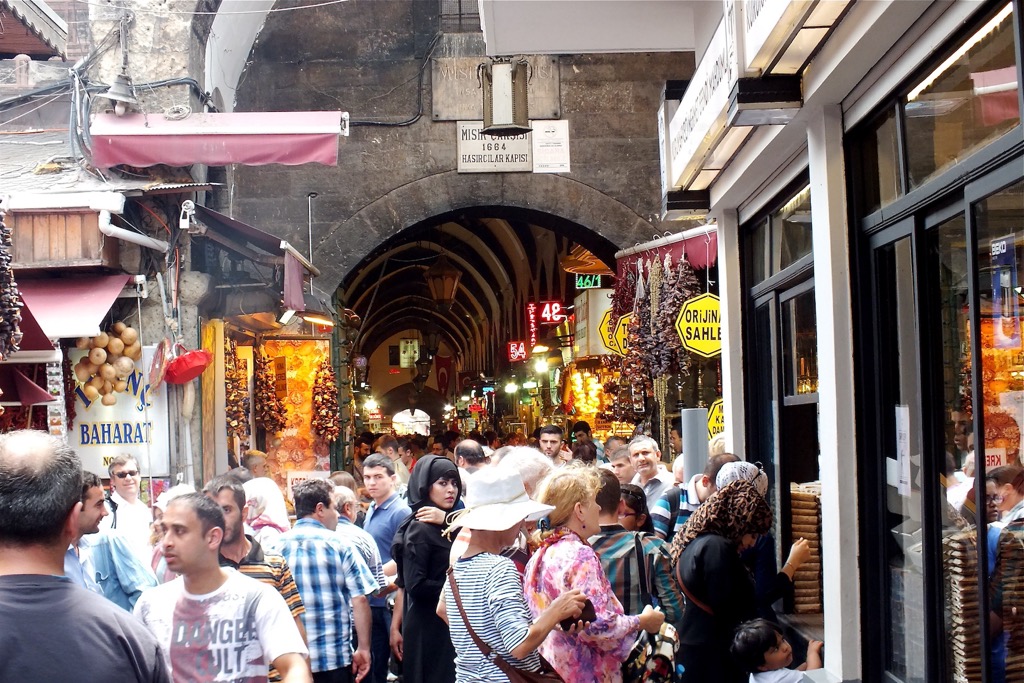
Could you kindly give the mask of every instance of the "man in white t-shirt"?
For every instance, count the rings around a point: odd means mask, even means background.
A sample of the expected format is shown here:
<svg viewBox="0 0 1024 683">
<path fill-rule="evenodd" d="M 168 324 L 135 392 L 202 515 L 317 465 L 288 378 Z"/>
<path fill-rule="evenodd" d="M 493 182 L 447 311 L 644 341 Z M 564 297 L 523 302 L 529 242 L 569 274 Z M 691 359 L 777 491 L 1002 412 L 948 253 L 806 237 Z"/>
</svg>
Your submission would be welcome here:
<svg viewBox="0 0 1024 683">
<path fill-rule="evenodd" d="M 162 541 L 167 568 L 181 575 L 177 579 L 144 592 L 133 611 L 153 632 L 162 646 L 175 681 L 254 683 L 267 680 L 270 665 L 278 670 L 284 683 L 309 683 L 313 679 L 306 659 L 308 651 L 284 599 L 275 589 L 236 571 L 219 567 L 219 551 L 225 528 L 223 512 L 215 501 L 199 493 L 176 497 L 164 512 L 163 523 L 166 531 Z"/>
<path fill-rule="evenodd" d="M 151 508 L 139 498 L 142 476 L 137 462 L 131 455 L 122 454 L 114 457 L 108 466 L 111 488 L 107 504 L 109 514 L 101 520 L 100 531 L 116 533 L 125 539 L 134 553 L 144 565 L 148 566 L 152 558 L 152 548 L 149 544 L 153 519 Z"/>
</svg>

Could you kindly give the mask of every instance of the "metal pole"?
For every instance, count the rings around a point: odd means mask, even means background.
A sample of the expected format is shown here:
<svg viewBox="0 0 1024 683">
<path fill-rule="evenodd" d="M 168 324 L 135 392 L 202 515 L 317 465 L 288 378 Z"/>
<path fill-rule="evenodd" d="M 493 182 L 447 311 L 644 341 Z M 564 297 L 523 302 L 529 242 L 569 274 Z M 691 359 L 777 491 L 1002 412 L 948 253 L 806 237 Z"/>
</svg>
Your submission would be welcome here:
<svg viewBox="0 0 1024 683">
<path fill-rule="evenodd" d="M 312 230 L 312 200 L 318 196 L 318 192 L 311 192 L 307 194 L 308 214 L 308 243 L 309 259 L 310 263 L 313 263 L 313 253 Z"/>
</svg>

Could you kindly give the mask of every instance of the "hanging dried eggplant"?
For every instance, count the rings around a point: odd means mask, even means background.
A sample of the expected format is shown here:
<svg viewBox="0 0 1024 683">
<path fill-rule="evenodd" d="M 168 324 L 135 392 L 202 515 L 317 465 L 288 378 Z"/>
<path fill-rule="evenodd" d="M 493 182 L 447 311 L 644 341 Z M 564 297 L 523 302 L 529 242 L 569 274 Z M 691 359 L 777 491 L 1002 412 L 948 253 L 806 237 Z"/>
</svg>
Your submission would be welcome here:
<svg viewBox="0 0 1024 683">
<path fill-rule="evenodd" d="M 225 409 L 227 434 L 238 439 L 240 443 L 240 450 L 244 452 L 249 449 L 249 398 L 247 374 L 237 356 L 237 346 L 233 340 L 228 340 L 225 356 L 225 382 L 226 400 Z"/>
<path fill-rule="evenodd" d="M 314 432 L 320 435 L 328 442 L 334 442 L 340 435 L 340 421 L 338 401 L 338 391 L 333 368 L 328 359 L 324 359 L 317 371 L 313 389 L 313 397 L 312 402 L 313 412 L 311 425 Z"/>
<path fill-rule="evenodd" d="M 255 424 L 270 434 L 274 434 L 283 430 L 286 426 L 284 402 L 278 397 L 276 390 L 276 374 L 269 360 L 261 350 L 257 348 L 254 352 L 254 394 Z"/>
</svg>

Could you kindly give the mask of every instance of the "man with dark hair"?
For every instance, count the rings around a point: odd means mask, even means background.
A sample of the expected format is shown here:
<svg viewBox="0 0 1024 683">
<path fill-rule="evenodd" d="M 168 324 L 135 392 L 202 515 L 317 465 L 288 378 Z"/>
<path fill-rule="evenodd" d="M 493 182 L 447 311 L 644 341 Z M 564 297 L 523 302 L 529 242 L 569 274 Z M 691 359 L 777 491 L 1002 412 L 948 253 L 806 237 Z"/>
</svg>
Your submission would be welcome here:
<svg viewBox="0 0 1024 683">
<path fill-rule="evenodd" d="M 389 437 L 383 440 L 380 447 L 382 454 L 388 457 L 392 462 L 399 486 L 403 486 L 408 484 L 410 473 L 409 469 L 403 461 L 401 457 L 400 446 L 399 440 Z"/>
<path fill-rule="evenodd" d="M 109 514 L 104 503 L 104 493 L 100 477 L 90 472 L 83 472 L 82 500 L 83 506 L 78 522 L 77 534 L 65 556 L 65 575 L 87 589 L 97 592 L 127 611 L 131 611 L 144 590 L 158 585 L 150 565 L 141 563 L 123 536 L 115 533 L 98 533 L 101 520 Z"/>
<path fill-rule="evenodd" d="M 135 614 L 152 630 L 164 647 L 167 663 L 175 679 L 180 681 L 223 680 L 243 682 L 266 681 L 270 666 L 278 669 L 284 682 L 308 683 L 311 679 L 306 657 L 307 649 L 284 600 L 273 588 L 239 572 L 219 566 L 219 552 L 226 526 L 223 510 L 214 500 L 199 492 L 173 498 L 164 513 L 163 522 L 166 532 L 161 540 L 168 569 L 181 574 L 178 578 L 145 592 L 135 607 Z"/>
<path fill-rule="evenodd" d="M 572 432 L 577 443 L 592 443 L 596 451 L 596 461 L 600 463 L 606 462 L 604 452 L 604 445 L 599 441 L 593 441 L 591 427 L 587 421 L 577 421 L 572 428 Z"/>
<path fill-rule="evenodd" d="M 648 594 L 651 601 L 665 613 L 665 620 L 678 628 L 683 612 L 681 595 L 674 578 L 668 549 L 662 540 L 641 532 L 628 531 L 621 524 L 622 515 L 626 512 L 626 505 L 621 499 L 621 485 L 613 472 L 600 469 L 601 485 L 596 498 L 600 508 L 599 517 L 600 531 L 588 540 L 598 556 L 613 590 L 627 615 L 639 615 L 646 605 L 644 599 Z"/>
<path fill-rule="evenodd" d="M 152 548 L 149 542 L 153 517 L 150 507 L 139 498 L 140 488 L 142 479 L 140 469 L 134 457 L 128 454 L 121 454 L 114 457 L 108 466 L 111 489 L 108 501 L 108 510 L 112 513 L 100 522 L 100 530 L 106 532 L 115 532 L 125 538 L 141 563 L 148 566 L 152 555 Z"/>
<path fill-rule="evenodd" d="M 486 445 L 493 450 L 496 450 L 502 446 L 501 440 L 497 432 L 492 430 L 484 432 L 483 436 L 486 442 Z"/>
<path fill-rule="evenodd" d="M 566 463 L 572 459 L 572 455 L 571 451 L 565 443 L 563 439 L 563 430 L 556 425 L 549 424 L 540 428 L 538 434 L 538 446 L 542 453 L 551 458 L 554 464 L 559 465 Z"/>
<path fill-rule="evenodd" d="M 203 493 L 220 506 L 225 520 L 224 534 L 219 553 L 219 566 L 234 569 L 274 588 L 284 599 L 304 641 L 307 637 L 300 617 L 305 611 L 299 592 L 289 567 L 282 554 L 264 548 L 251 536 L 244 533 L 243 520 L 247 517 L 248 509 L 244 487 L 229 475 L 213 478 L 203 489 Z M 280 673 L 272 669 L 269 675 L 270 682 L 280 680 Z"/>
<path fill-rule="evenodd" d="M 669 437 L 673 455 L 677 456 L 682 455 L 682 421 L 680 415 L 671 420 Z"/>
<path fill-rule="evenodd" d="M 392 461 L 382 454 L 366 458 L 363 471 L 365 490 L 372 499 L 363 527 L 375 540 L 382 563 L 386 565 L 393 561 L 391 548 L 397 528 L 411 513 L 409 506 L 395 490 L 396 480 Z M 391 616 L 384 597 L 371 595 L 369 602 L 372 618 L 372 668 L 370 674 L 370 683 L 385 683 L 387 677 L 391 648 L 390 642 Z"/>
<path fill-rule="evenodd" d="M 717 489 L 715 481 L 718 473 L 726 463 L 739 461 L 739 457 L 729 452 L 709 457 L 704 472 L 693 475 L 685 485 L 681 484 L 670 488 L 650 508 L 656 534 L 669 543 L 690 517 Z"/>
<path fill-rule="evenodd" d="M 0 435 L 0 635 L 0 681 L 126 681 L 170 683 L 170 675 L 155 637 L 131 616 L 97 594 L 85 590 L 63 575 L 64 560 L 69 545 L 79 533 L 83 480 L 80 459 L 64 441 L 40 431 L 19 430 Z M 90 513 L 97 523 L 102 514 L 94 509 Z"/>
<path fill-rule="evenodd" d="M 295 484 L 292 492 L 297 520 L 294 528 L 280 536 L 278 546 L 292 570 L 306 610 L 303 619 L 310 646 L 310 662 L 315 681 L 326 683 L 349 683 L 362 679 L 370 670 L 370 614 L 366 596 L 378 590 L 378 585 L 359 553 L 334 532 L 339 521 L 333 484 L 323 479 L 308 479 Z M 352 627 L 353 621 L 359 648 L 352 652 Z"/>
</svg>

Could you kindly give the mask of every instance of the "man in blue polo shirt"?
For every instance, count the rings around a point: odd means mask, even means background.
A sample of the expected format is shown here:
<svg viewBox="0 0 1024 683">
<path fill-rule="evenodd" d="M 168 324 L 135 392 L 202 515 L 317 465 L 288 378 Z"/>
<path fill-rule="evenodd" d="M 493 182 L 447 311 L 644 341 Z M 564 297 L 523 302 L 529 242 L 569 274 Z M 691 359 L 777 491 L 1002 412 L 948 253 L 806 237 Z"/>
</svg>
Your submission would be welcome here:
<svg viewBox="0 0 1024 683">
<path fill-rule="evenodd" d="M 366 492 L 373 500 L 366 515 L 363 528 L 375 539 L 383 565 L 387 565 L 392 562 L 391 546 L 398 526 L 412 513 L 409 506 L 395 491 L 397 480 L 393 460 L 382 454 L 373 454 L 366 458 L 363 464 L 363 481 Z M 371 668 L 369 683 L 386 683 L 391 649 L 390 645 L 391 615 L 387 607 L 385 598 L 370 596 L 370 604 L 372 620 L 371 648 Z"/>
</svg>

